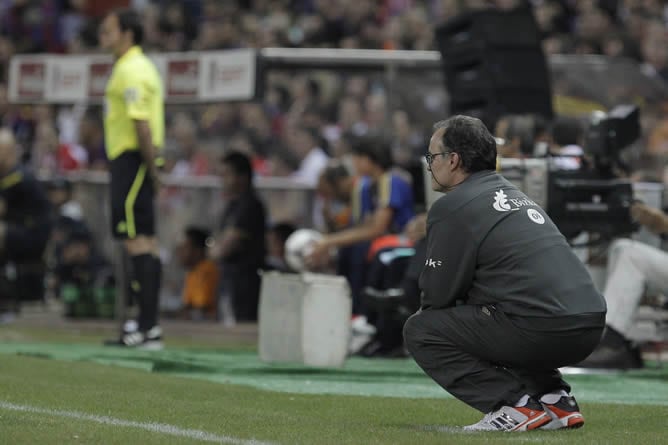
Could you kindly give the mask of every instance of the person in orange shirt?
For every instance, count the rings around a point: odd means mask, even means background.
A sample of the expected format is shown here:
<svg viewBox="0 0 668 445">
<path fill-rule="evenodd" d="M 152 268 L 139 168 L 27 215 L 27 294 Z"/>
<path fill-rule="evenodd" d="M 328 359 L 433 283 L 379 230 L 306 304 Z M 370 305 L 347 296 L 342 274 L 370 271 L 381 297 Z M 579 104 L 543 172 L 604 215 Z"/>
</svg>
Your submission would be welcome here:
<svg viewBox="0 0 668 445">
<path fill-rule="evenodd" d="M 208 258 L 207 251 L 210 235 L 208 231 L 195 227 L 188 227 L 185 231 L 185 238 L 178 250 L 180 262 L 187 271 L 183 293 L 183 311 L 185 316 L 194 320 L 209 319 L 215 319 L 217 312 L 217 296 L 220 274 L 218 266 L 214 261 Z"/>
</svg>

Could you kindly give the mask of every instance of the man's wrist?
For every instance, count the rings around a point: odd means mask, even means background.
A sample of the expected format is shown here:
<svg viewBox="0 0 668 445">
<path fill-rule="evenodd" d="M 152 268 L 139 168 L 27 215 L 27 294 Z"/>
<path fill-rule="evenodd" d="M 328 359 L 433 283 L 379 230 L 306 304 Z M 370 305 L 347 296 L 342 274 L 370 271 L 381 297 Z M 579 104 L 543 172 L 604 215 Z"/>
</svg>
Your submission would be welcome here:
<svg viewBox="0 0 668 445">
<path fill-rule="evenodd" d="M 161 156 L 163 155 L 156 155 L 153 160 L 153 165 L 158 171 L 163 169 L 165 165 L 165 161 L 164 157 Z"/>
<path fill-rule="evenodd" d="M 332 241 L 330 236 L 324 236 L 320 241 L 320 245 L 321 245 L 323 249 L 329 249 L 334 246 L 332 246 Z"/>
</svg>

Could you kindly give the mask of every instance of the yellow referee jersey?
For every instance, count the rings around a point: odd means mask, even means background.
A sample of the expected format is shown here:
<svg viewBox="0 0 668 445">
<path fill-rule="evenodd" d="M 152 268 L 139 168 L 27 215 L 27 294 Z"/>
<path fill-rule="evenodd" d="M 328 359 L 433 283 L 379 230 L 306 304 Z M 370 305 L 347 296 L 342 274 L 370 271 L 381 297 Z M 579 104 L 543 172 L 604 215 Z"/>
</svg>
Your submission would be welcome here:
<svg viewBox="0 0 668 445">
<path fill-rule="evenodd" d="M 116 61 L 105 91 L 105 140 L 108 159 L 113 160 L 126 151 L 140 149 L 133 120 L 143 120 L 148 121 L 154 146 L 160 148 L 164 146 L 164 107 L 162 82 L 159 73 L 150 59 L 144 55 L 140 47 L 134 46 Z"/>
</svg>

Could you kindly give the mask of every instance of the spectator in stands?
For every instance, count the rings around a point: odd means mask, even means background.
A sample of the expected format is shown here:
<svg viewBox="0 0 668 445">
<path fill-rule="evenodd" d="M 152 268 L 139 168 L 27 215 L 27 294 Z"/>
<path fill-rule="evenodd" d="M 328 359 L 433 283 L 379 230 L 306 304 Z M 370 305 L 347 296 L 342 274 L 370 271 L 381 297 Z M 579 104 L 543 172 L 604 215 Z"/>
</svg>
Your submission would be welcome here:
<svg viewBox="0 0 668 445">
<path fill-rule="evenodd" d="M 260 143 L 257 139 L 254 131 L 247 129 L 236 133 L 230 138 L 228 148 L 232 151 L 240 152 L 249 157 L 251 161 L 254 173 L 261 176 L 268 174 L 269 167 L 268 167 L 266 158 L 259 152 L 258 147 Z"/>
<path fill-rule="evenodd" d="M 273 144 L 272 127 L 271 122 L 262 104 L 258 102 L 249 102 L 241 105 L 239 109 L 240 117 L 240 125 L 249 136 L 252 141 L 254 153 L 260 156 L 264 155 Z"/>
<path fill-rule="evenodd" d="M 33 175 L 20 163 L 15 139 L 12 132 L 6 128 L 0 128 L 0 267 L 1 273 L 0 298 L 0 305 L 6 305 L 0 311 L 17 309 L 21 298 L 41 298 L 43 294 L 43 282 L 44 278 L 43 257 L 52 228 L 49 202 L 41 185 Z M 16 272 L 15 276 L 6 275 L 6 267 L 7 263 L 12 263 Z M 28 291 L 35 294 L 27 295 Z"/>
<path fill-rule="evenodd" d="M 96 250 L 92 234 L 85 225 L 78 225 L 70 231 L 61 246 L 57 262 L 52 273 L 54 289 L 65 305 L 65 315 L 94 316 L 104 315 L 98 306 L 105 299 L 100 297 L 108 290 L 113 290 L 113 272 L 111 266 Z M 106 303 L 110 306 L 114 303 L 107 299 Z M 111 316 L 108 309 L 105 316 Z M 84 313 L 78 308 L 85 307 Z"/>
<path fill-rule="evenodd" d="M 69 180 L 62 178 L 57 178 L 50 181 L 47 185 L 47 196 L 51 204 L 53 215 L 54 226 L 52 234 L 52 239 L 58 242 L 67 238 L 68 233 L 74 229 L 81 226 L 85 227 L 85 223 L 83 219 L 83 210 L 80 203 L 73 199 L 73 185 Z"/>
<path fill-rule="evenodd" d="M 385 93 L 377 92 L 367 96 L 365 103 L 365 121 L 368 126 L 368 130 L 370 134 L 381 134 L 383 128 L 386 122 L 387 104 L 387 99 Z"/>
<path fill-rule="evenodd" d="M 666 51 L 666 44 L 668 40 L 666 33 L 666 27 L 662 20 L 655 17 L 646 21 L 642 40 L 640 44 L 640 49 L 645 63 L 644 68 L 653 74 L 664 80 L 668 80 L 668 55 Z"/>
<path fill-rule="evenodd" d="M 326 165 L 328 161 L 328 156 L 321 147 L 321 139 L 318 130 L 314 128 L 302 126 L 298 126 L 292 133 L 289 143 L 292 151 L 301 161 L 298 169 L 292 176 L 301 180 L 310 185 L 316 186 L 321 171 Z"/>
<path fill-rule="evenodd" d="M 392 150 L 393 161 L 395 165 L 406 167 L 412 166 L 418 160 L 420 155 L 419 151 L 423 150 L 424 140 L 420 132 L 416 131 L 411 123 L 407 112 L 403 110 L 398 110 L 393 113 L 392 118 L 393 127 Z"/>
<path fill-rule="evenodd" d="M 368 127 L 364 121 L 362 115 L 362 108 L 360 100 L 356 97 L 349 95 L 341 99 L 338 103 L 337 120 L 336 124 L 329 127 L 325 130 L 326 136 L 329 140 L 335 140 L 345 134 L 357 136 L 361 136 L 367 133 Z"/>
<path fill-rule="evenodd" d="M 339 253 L 339 273 L 348 277 L 353 297 L 353 313 L 364 314 L 361 292 L 366 280 L 365 276 L 367 255 L 370 245 L 375 239 L 387 234 L 401 233 L 408 222 L 414 216 L 412 186 L 400 176 L 391 171 L 392 163 L 389 145 L 380 139 L 365 137 L 357 141 L 353 147 L 353 157 L 355 168 L 355 173 L 361 177 L 351 195 L 352 212 L 351 227 L 325 236 L 315 247 L 306 262 L 313 267 L 327 260 L 331 248 L 342 248 Z"/>
<path fill-rule="evenodd" d="M 282 272 L 293 272 L 287 263 L 285 256 L 285 244 L 288 238 L 296 229 L 295 225 L 285 222 L 273 224 L 267 232 L 267 252 L 266 267 L 267 269 Z"/>
<path fill-rule="evenodd" d="M 266 172 L 269 176 L 284 177 L 292 177 L 299 167 L 300 161 L 291 150 L 286 149 L 283 145 L 278 145 L 269 153 L 266 164 Z"/>
<path fill-rule="evenodd" d="M 189 225 L 184 232 L 184 238 L 178 249 L 178 255 L 180 263 L 187 270 L 183 291 L 183 308 L 182 312 L 185 317 L 194 320 L 208 319 L 213 320 L 217 318 L 217 302 L 220 273 L 218 265 L 208 257 L 207 251 L 212 240 L 207 230 Z"/>
<path fill-rule="evenodd" d="M 107 161 L 106 152 L 104 142 L 104 130 L 102 117 L 98 111 L 92 108 L 87 110 L 83 116 L 79 125 L 79 142 L 87 153 L 88 163 L 89 168 L 93 170 L 102 170 L 106 169 Z"/>
<path fill-rule="evenodd" d="M 230 298 L 233 305 L 236 321 L 257 321 L 257 316 L 261 279 L 258 271 L 264 266 L 266 251 L 265 239 L 266 221 L 266 213 L 264 204 L 257 195 L 253 185 L 253 176 L 251 163 L 247 156 L 237 152 L 230 152 L 222 158 L 220 171 L 223 183 L 223 189 L 228 201 L 222 216 L 221 226 L 212 250 L 212 256 L 222 262 L 222 290 Z"/>
<path fill-rule="evenodd" d="M 501 138 L 503 141 L 497 145 L 498 155 L 504 158 L 512 158 L 521 159 L 534 156 L 535 147 L 536 141 L 539 136 L 536 129 L 536 118 L 531 115 L 510 115 L 502 118 L 496 127 L 497 131 L 496 134 L 497 138 Z"/>
<path fill-rule="evenodd" d="M 375 331 L 372 335 L 367 335 L 368 341 L 364 344 L 364 327 L 355 319 L 353 323 L 353 338 L 360 338 L 354 343 L 363 345 L 358 350 L 352 349 L 357 345 L 351 345 L 352 352 L 365 357 L 406 357 L 408 354 L 404 346 L 402 328 L 408 317 L 419 309 L 421 292 L 419 286 L 419 278 L 426 260 L 426 213 L 415 216 L 405 227 L 404 232 L 398 239 L 384 238 L 390 242 L 375 243 L 369 254 L 370 263 L 364 291 L 367 310 L 367 317 Z"/>
<path fill-rule="evenodd" d="M 48 182 L 47 187 L 47 196 L 52 208 L 52 218 L 54 223 L 46 255 L 48 268 L 47 294 L 51 296 L 59 296 L 59 288 L 62 281 L 58 275 L 60 266 L 63 262 L 64 248 L 74 231 L 78 233 L 90 232 L 83 220 L 83 210 L 80 204 L 73 199 L 72 183 L 65 179 L 57 178 Z"/>
<path fill-rule="evenodd" d="M 199 176 L 208 174 L 210 169 L 209 165 L 209 161 L 205 154 L 200 151 L 196 125 L 192 118 L 186 113 L 181 112 L 175 115 L 168 131 L 171 141 L 175 146 L 170 148 L 178 154 L 179 158 L 172 169 L 171 174 L 175 176 Z"/>
<path fill-rule="evenodd" d="M 349 173 L 348 169 L 339 161 L 332 161 L 321 173 L 316 191 L 321 198 L 323 202 L 322 208 L 324 225 L 327 232 L 336 232 L 345 228 L 350 225 L 351 211 L 350 207 L 352 194 L 357 179 Z"/>
<path fill-rule="evenodd" d="M 551 132 L 551 137 L 548 154 L 559 168 L 569 170 L 576 170 L 581 168 L 584 151 L 582 147 L 584 142 L 584 126 L 581 121 L 576 118 L 561 116 L 556 118 L 552 125 Z"/>
<path fill-rule="evenodd" d="M 609 252 L 607 276 L 604 293 L 608 308 L 606 320 L 606 329 L 600 344 L 588 358 L 577 366 L 596 368 L 614 368 L 625 369 L 642 367 L 643 363 L 640 350 L 629 337 L 636 311 L 645 292 L 668 292 L 668 253 L 652 246 L 628 239 L 621 239 L 614 242 Z M 634 204 L 632 214 L 638 222 L 656 234 L 668 234 L 668 214 L 643 204 Z"/>
<path fill-rule="evenodd" d="M 319 107 L 321 98 L 320 95 L 320 86 L 316 80 L 303 76 L 298 76 L 291 84 L 292 103 L 287 115 L 287 119 L 290 126 L 295 126 L 299 125 L 301 121 L 301 117 L 305 110 L 314 107 Z"/>
</svg>

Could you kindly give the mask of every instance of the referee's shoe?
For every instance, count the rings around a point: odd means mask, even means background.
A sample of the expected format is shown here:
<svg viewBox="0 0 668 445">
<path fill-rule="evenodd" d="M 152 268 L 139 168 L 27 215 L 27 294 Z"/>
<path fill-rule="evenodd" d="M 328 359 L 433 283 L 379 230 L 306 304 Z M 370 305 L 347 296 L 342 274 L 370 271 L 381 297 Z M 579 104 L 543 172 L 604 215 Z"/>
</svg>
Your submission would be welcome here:
<svg viewBox="0 0 668 445">
<path fill-rule="evenodd" d="M 147 331 L 145 332 L 140 331 L 136 322 L 130 321 L 125 323 L 123 331 L 119 339 L 106 342 L 107 345 L 111 345 L 134 348 L 152 350 L 161 350 L 164 346 L 162 339 L 162 330 L 160 326 L 156 325 Z"/>
</svg>

